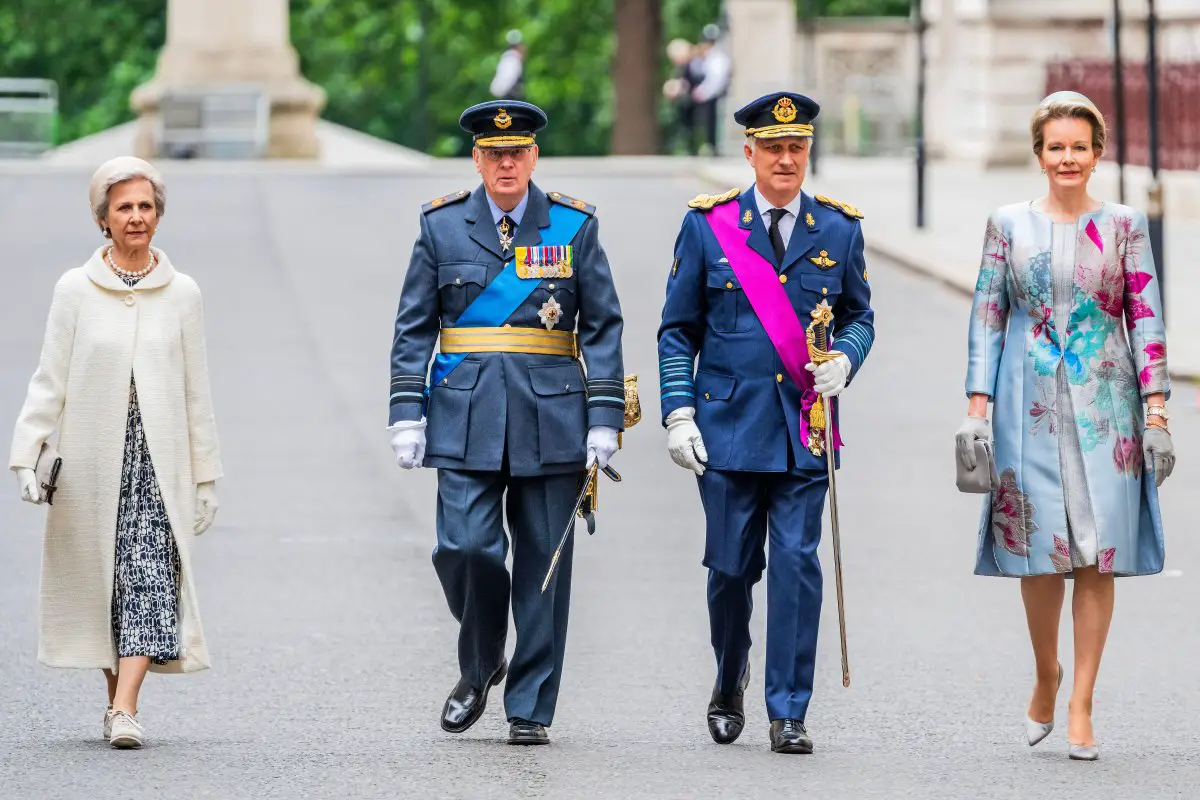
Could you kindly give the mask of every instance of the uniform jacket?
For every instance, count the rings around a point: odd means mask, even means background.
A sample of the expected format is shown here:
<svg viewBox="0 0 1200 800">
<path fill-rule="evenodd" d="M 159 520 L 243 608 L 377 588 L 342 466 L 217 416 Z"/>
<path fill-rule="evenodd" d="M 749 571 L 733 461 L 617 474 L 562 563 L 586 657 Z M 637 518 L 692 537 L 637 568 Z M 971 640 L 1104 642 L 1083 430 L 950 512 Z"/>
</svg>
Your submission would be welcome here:
<svg viewBox="0 0 1200 800">
<path fill-rule="evenodd" d="M 510 474 L 527 476 L 583 470 L 587 431 L 590 426 L 625 427 L 622 350 L 623 319 L 608 261 L 599 241 L 595 208 L 584 206 L 589 217 L 572 240 L 574 276 L 563 279 L 545 279 L 504 324 L 546 330 L 537 313 L 553 296 L 563 309 L 553 330 L 576 330 L 587 375 L 578 360 L 568 356 L 498 353 L 471 354 L 440 384 L 425 390 L 429 365 L 441 327 L 452 327 L 465 309 L 502 270 L 514 251 L 503 254 L 483 187 L 425 205 L 397 313 L 391 363 L 390 421 L 428 419 L 425 467 L 467 470 L 499 471 L 507 453 Z M 531 182 L 528 203 L 513 246 L 538 246 L 549 223 L 550 197 Z M 556 193 L 555 199 L 570 204 L 572 200 Z"/>
<path fill-rule="evenodd" d="M 662 419 L 680 407 L 692 407 L 708 453 L 708 466 L 720 470 L 777 472 L 788 471 L 789 436 L 795 467 L 824 470 L 824 461 L 800 445 L 798 417 L 802 393 L 789 376 L 703 215 L 708 212 L 695 208 L 687 213 L 677 240 L 658 336 Z M 863 364 L 874 342 L 873 313 L 863 251 L 863 237 L 857 216 L 825 205 L 804 193 L 800 214 L 778 271 L 801 322 L 807 327 L 810 311 L 824 299 L 834 308 L 834 347 L 847 355 L 851 364 L 851 381 Z M 760 217 L 752 188 L 739 196 L 741 227 L 750 231 L 748 244 L 774 265 L 775 259 L 768 233 Z"/>
<path fill-rule="evenodd" d="M 1145 215 L 1129 207 L 1110 202 L 1078 219 L 1073 298 L 1069 319 L 1055 319 L 1052 292 L 1052 222 L 1026 202 L 1002 207 L 989 217 L 970 323 L 966 392 L 986 394 L 993 400 L 994 454 L 1002 485 L 984 501 L 976 569 L 977 574 L 1022 576 L 1070 571 L 1069 538 L 1059 459 L 1055 386 L 1059 363 L 1065 364 L 1098 540 L 1100 571 L 1129 575 L 1159 572 L 1165 560 L 1156 481 L 1144 471 L 1141 438 L 1144 424 L 1141 398 L 1153 393 L 1170 391 L 1160 293 Z"/>
<path fill-rule="evenodd" d="M 164 252 L 155 251 L 160 263 L 132 289 L 107 268 L 100 248 L 83 267 L 68 271 L 56 284 L 40 359 L 15 427 L 9 467 L 34 469 L 42 444 L 58 429 L 57 449 L 64 460 L 53 504 L 48 506 L 43 553 L 39 659 L 52 667 L 117 668 L 111 616 L 117 517 L 132 372 L 135 379 L 146 438 L 182 566 L 178 612 L 181 659 L 149 668 L 161 672 L 191 672 L 209 666 L 190 563 L 196 484 L 216 480 L 222 473 L 209 387 L 201 294 L 192 278 L 176 272 Z"/>
</svg>

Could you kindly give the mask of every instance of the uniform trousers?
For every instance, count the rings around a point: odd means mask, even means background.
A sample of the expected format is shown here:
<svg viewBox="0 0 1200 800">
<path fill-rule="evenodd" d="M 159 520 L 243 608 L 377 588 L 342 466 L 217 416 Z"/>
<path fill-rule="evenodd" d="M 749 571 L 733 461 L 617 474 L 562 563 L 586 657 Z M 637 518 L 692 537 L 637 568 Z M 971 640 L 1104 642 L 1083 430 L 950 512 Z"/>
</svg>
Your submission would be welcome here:
<svg viewBox="0 0 1200 800">
<path fill-rule="evenodd" d="M 765 698 L 769 719 L 805 719 L 812 693 L 823 584 L 818 554 L 822 512 L 829 481 L 824 470 L 793 469 L 783 474 L 708 470 L 698 479 L 707 525 L 704 565 L 709 569 L 708 592 L 711 638 L 717 662 L 717 686 L 722 693 L 733 693 L 748 662 L 753 588 L 767 570 L 767 631 L 765 677 Z M 769 559 L 764 548 L 769 540 Z"/>
<path fill-rule="evenodd" d="M 544 595 L 541 585 L 580 488 L 581 473 L 516 478 L 508 473 L 507 461 L 500 472 L 438 469 L 437 541 L 432 560 L 452 614 L 460 624 L 458 653 L 461 676 L 480 689 L 503 661 L 507 633 L 510 596 L 517 641 L 503 692 L 507 719 L 521 719 L 549 726 L 554 716 L 565 652 L 572 566 L 573 536 L 566 544 L 555 574 Z M 502 521 L 506 514 L 513 553 L 512 580 L 505 566 L 509 543 Z"/>
</svg>

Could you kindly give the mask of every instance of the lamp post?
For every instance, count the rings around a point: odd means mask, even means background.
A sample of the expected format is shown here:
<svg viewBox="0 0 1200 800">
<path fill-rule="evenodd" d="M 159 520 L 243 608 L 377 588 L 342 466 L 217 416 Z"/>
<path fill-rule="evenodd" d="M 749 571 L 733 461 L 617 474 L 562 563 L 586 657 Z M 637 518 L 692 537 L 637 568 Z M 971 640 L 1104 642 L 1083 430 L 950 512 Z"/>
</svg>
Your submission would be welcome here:
<svg viewBox="0 0 1200 800">
<path fill-rule="evenodd" d="M 803 12 L 805 36 L 805 80 L 809 85 L 806 89 L 807 93 L 812 94 L 816 92 L 816 67 L 817 63 L 816 50 L 816 25 L 817 13 L 816 0 L 803 0 Z M 809 170 L 814 178 L 818 175 L 818 153 L 819 149 L 816 128 L 816 121 L 813 120 L 814 129 L 810 147 Z"/>
<path fill-rule="evenodd" d="M 1125 167 L 1127 155 L 1126 144 L 1127 140 L 1126 133 L 1125 98 L 1123 76 L 1123 64 L 1121 52 L 1121 35 L 1122 25 L 1121 0 L 1113 0 L 1113 91 L 1114 117 L 1116 125 L 1116 145 L 1118 176 L 1118 199 L 1121 204 L 1125 204 Z"/>
<path fill-rule="evenodd" d="M 913 0 L 913 9 L 917 40 L 918 58 L 915 123 L 916 187 L 916 227 L 923 230 L 926 222 L 926 151 L 925 126 L 926 84 L 926 57 L 925 38 L 926 26 L 922 11 L 922 0 Z"/>
<path fill-rule="evenodd" d="M 1147 60 L 1148 96 L 1149 163 L 1151 174 L 1151 183 L 1148 192 L 1147 214 L 1151 248 L 1156 262 L 1162 300 L 1164 325 L 1166 320 L 1165 263 L 1163 220 L 1163 190 L 1159 175 L 1159 96 L 1157 50 L 1157 20 L 1155 0 L 1148 0 L 1147 32 L 1148 38 Z"/>
</svg>

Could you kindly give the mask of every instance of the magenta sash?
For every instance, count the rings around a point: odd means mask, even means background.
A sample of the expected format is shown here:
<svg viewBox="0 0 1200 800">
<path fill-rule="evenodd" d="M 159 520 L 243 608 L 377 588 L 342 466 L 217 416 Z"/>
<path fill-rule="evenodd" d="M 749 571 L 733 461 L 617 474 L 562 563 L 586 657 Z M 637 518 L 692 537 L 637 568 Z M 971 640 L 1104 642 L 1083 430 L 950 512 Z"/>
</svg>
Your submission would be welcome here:
<svg viewBox="0 0 1200 800">
<path fill-rule="evenodd" d="M 727 202 L 714 207 L 706 216 L 711 229 L 737 277 L 754 311 L 779 355 L 790 378 L 801 391 L 801 406 L 799 417 L 801 447 L 807 448 L 809 437 L 808 411 L 821 399 L 813 387 L 813 375 L 806 368 L 809 358 L 805 328 L 781 283 L 774 267 L 748 245 L 748 233 L 739 227 L 739 203 Z M 826 422 L 833 426 L 834 448 L 842 448 L 842 443 L 836 421 L 831 419 Z"/>
</svg>

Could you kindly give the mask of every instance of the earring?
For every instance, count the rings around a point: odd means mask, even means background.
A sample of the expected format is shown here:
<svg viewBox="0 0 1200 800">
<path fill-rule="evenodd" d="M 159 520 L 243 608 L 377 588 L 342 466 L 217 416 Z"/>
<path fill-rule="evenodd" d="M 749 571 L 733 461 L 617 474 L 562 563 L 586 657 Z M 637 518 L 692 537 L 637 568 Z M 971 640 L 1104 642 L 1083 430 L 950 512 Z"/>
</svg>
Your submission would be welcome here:
<svg viewBox="0 0 1200 800">
<path fill-rule="evenodd" d="M 1094 174 L 1096 172 L 1096 168 L 1094 165 L 1091 171 Z"/>
<path fill-rule="evenodd" d="M 111 233 L 111 229 L 107 225 L 103 229 L 104 238 L 111 239 L 112 237 Z"/>
<path fill-rule="evenodd" d="M 1046 171 L 1043 167 L 1041 170 L 1041 174 L 1045 175 L 1046 173 Z"/>
</svg>

